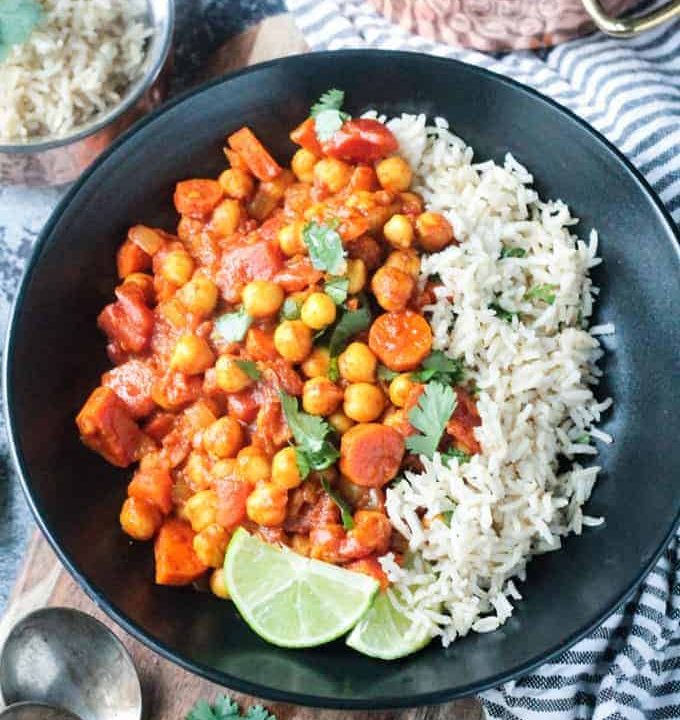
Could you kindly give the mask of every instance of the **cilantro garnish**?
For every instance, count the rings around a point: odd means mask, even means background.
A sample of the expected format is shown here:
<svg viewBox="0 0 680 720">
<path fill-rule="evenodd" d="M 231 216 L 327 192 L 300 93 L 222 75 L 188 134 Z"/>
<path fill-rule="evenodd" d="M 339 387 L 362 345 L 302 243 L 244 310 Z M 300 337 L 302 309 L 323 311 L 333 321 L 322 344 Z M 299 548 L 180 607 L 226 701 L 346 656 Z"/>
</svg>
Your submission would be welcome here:
<svg viewBox="0 0 680 720">
<path fill-rule="evenodd" d="M 397 372 L 392 370 L 381 364 L 377 367 L 377 375 L 378 379 L 384 381 L 389 382 L 398 376 L 400 374 Z"/>
<path fill-rule="evenodd" d="M 324 292 L 329 295 L 336 305 L 340 305 L 345 302 L 348 294 L 349 281 L 346 277 L 329 276 L 324 285 Z"/>
<path fill-rule="evenodd" d="M 332 489 L 327 479 L 323 478 L 321 480 L 321 484 L 324 490 L 337 506 L 340 510 L 342 524 L 345 530 L 350 530 L 354 527 L 354 523 L 352 515 L 351 508 L 345 499 Z"/>
<path fill-rule="evenodd" d="M 464 369 L 462 361 L 459 359 L 450 358 L 441 351 L 435 350 L 423 361 L 421 370 L 411 373 L 411 377 L 414 381 L 421 382 L 427 382 L 433 380 L 448 385 L 455 385 L 461 382 L 464 376 Z"/>
<path fill-rule="evenodd" d="M 331 432 L 330 426 L 322 419 L 299 410 L 297 399 L 280 390 L 279 392 L 283 411 L 289 428 L 296 442 L 296 457 L 301 475 L 304 479 L 311 470 L 320 470 L 328 468 L 335 463 L 339 456 L 337 449 L 326 438 Z"/>
<path fill-rule="evenodd" d="M 463 451 L 456 448 L 451 448 L 441 454 L 442 461 L 448 468 L 450 460 L 457 459 L 460 465 L 469 461 L 471 457 L 471 455 Z"/>
<path fill-rule="evenodd" d="M 315 129 L 317 137 L 322 142 L 328 140 L 341 128 L 345 121 L 350 120 L 350 115 L 341 110 L 344 99 L 344 91 L 336 89 L 331 89 L 324 93 L 316 104 L 312 106 L 310 114 L 315 119 Z"/>
<path fill-rule="evenodd" d="M 448 527 L 452 526 L 451 525 L 451 520 L 454 514 L 455 510 L 448 510 L 442 512 L 441 515 L 442 522 Z"/>
<path fill-rule="evenodd" d="M 289 296 L 284 301 L 280 311 L 280 319 L 285 320 L 296 320 L 300 318 L 301 307 L 302 303 Z"/>
<path fill-rule="evenodd" d="M 550 284 L 539 284 L 529 289 L 525 295 L 525 299 L 529 300 L 534 299 L 542 301 L 548 304 L 553 304 L 556 297 L 555 291 L 560 287 L 558 285 Z"/>
<path fill-rule="evenodd" d="M 356 334 L 364 330 L 370 325 L 372 317 L 370 311 L 367 306 L 365 306 L 353 311 L 346 311 L 334 327 L 330 335 L 329 346 L 330 355 L 333 357 L 337 356 L 344 348 L 348 341 Z"/>
<path fill-rule="evenodd" d="M 249 328 L 253 321 L 252 317 L 242 308 L 237 311 L 224 314 L 217 318 L 214 324 L 213 334 L 218 339 L 224 342 L 239 342 L 243 340 Z"/>
<path fill-rule="evenodd" d="M 251 379 L 256 380 L 260 379 L 261 373 L 257 367 L 256 362 L 249 360 L 236 359 L 235 362 L 238 367 Z"/>
<path fill-rule="evenodd" d="M 511 247 L 503 246 L 500 255 L 501 258 L 521 258 L 525 257 L 527 253 L 524 249 L 516 247 Z"/>
<path fill-rule="evenodd" d="M 303 240 L 307 247 L 312 264 L 317 270 L 323 270 L 337 275 L 343 270 L 345 253 L 340 236 L 336 229 L 327 224 L 321 224 L 311 220 L 303 229 Z"/>
<path fill-rule="evenodd" d="M 211 705 L 204 700 L 197 701 L 193 708 L 186 717 L 185 720 L 276 720 L 276 716 L 270 713 L 260 705 L 254 705 L 247 709 L 245 713 L 241 714 L 240 708 L 237 703 L 224 695 L 216 697 L 215 703 Z"/>
<path fill-rule="evenodd" d="M 406 439 L 406 446 L 410 451 L 431 458 L 436 450 L 446 426 L 456 406 L 456 396 L 451 387 L 435 382 L 431 382 L 426 385 L 417 405 L 411 409 L 408 415 L 410 424 L 423 434 L 413 435 Z"/>
<path fill-rule="evenodd" d="M 488 307 L 495 312 L 496 316 L 507 322 L 512 322 L 512 318 L 519 313 L 507 310 L 501 306 L 497 303 L 491 303 Z"/>
<path fill-rule="evenodd" d="M 574 443 L 579 444 L 590 444 L 590 435 L 586 433 L 578 437 L 574 440 Z"/>
<path fill-rule="evenodd" d="M 329 361 L 328 378 L 330 380 L 336 383 L 340 376 L 338 362 L 338 357 L 331 357 Z"/>
</svg>

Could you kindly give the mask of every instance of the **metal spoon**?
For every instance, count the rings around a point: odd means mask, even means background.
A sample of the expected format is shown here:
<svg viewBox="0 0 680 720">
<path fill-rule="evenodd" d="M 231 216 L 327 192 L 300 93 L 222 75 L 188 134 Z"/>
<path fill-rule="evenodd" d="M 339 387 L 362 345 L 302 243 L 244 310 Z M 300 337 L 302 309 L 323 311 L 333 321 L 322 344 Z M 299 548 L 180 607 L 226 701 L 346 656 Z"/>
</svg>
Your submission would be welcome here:
<svg viewBox="0 0 680 720">
<path fill-rule="evenodd" d="M 0 720 L 80 720 L 78 717 L 67 711 L 47 705 L 43 703 L 24 702 L 14 704 L 0 712 Z"/>
<path fill-rule="evenodd" d="M 6 703 L 40 702 L 66 709 L 82 720 L 142 720 L 142 695 L 139 677 L 128 652 L 119 640 L 106 626 L 87 614 L 68 608 L 45 608 L 29 614 L 16 624 L 10 633 L 0 655 L 0 690 Z M 30 716 L 20 716 L 27 720 Z"/>
</svg>

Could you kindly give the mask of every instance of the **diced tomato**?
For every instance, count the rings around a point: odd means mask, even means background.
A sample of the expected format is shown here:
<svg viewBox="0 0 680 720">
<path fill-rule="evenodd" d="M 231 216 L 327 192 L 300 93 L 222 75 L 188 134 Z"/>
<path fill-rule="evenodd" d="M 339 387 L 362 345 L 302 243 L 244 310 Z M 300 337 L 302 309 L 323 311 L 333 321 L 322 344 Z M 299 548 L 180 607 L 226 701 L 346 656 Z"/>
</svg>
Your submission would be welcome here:
<svg viewBox="0 0 680 720">
<path fill-rule="evenodd" d="M 172 495 L 173 481 L 167 466 L 159 462 L 152 467 L 137 470 L 128 487 L 128 496 L 149 502 L 166 515 L 171 511 L 173 506 Z"/>
<path fill-rule="evenodd" d="M 151 267 L 151 257 L 137 245 L 129 240 L 125 240 L 117 252 L 117 266 L 118 276 L 122 279 L 133 273 L 143 271 Z"/>
<path fill-rule="evenodd" d="M 217 512 L 216 519 L 217 523 L 228 529 L 232 529 L 246 519 L 246 501 L 253 489 L 251 484 L 232 478 L 223 478 L 215 481 L 215 486 L 217 494 Z"/>
<path fill-rule="evenodd" d="M 345 567 L 349 570 L 365 574 L 370 576 L 377 580 L 380 584 L 381 590 L 385 591 L 389 586 L 389 581 L 376 556 L 370 555 L 365 558 L 348 563 Z"/>
<path fill-rule="evenodd" d="M 147 421 L 143 427 L 144 432 L 154 440 L 160 444 L 163 439 L 172 429 L 176 419 L 176 414 L 160 411 L 153 414 L 151 418 Z"/>
<path fill-rule="evenodd" d="M 268 362 L 262 373 L 264 382 L 273 388 L 278 393 L 279 388 L 288 394 L 298 396 L 302 394 L 303 386 L 303 381 L 293 367 L 282 359 L 278 358 Z"/>
<path fill-rule="evenodd" d="M 252 326 L 248 331 L 246 336 L 245 347 L 248 356 L 254 360 L 259 361 L 267 361 L 274 360 L 280 357 L 274 345 L 273 334 L 271 330 L 256 326 Z"/>
<path fill-rule="evenodd" d="M 89 397 L 78 415 L 76 420 L 83 442 L 89 447 L 99 453 L 109 462 L 120 467 L 125 467 L 139 458 L 140 449 L 144 446 L 147 439 L 131 416 L 123 402 L 111 388 L 101 386 L 95 389 Z"/>
<path fill-rule="evenodd" d="M 178 213 L 194 218 L 203 219 L 214 210 L 223 198 L 223 189 L 219 182 L 211 179 L 191 179 L 177 183 L 174 198 L 175 207 Z"/>
<path fill-rule="evenodd" d="M 130 282 L 122 285 L 115 290 L 117 301 L 108 305 L 103 309 L 98 318 L 98 324 L 112 342 L 116 343 L 122 352 L 140 353 L 148 348 L 153 330 L 154 314 L 145 303 L 143 290 Z"/>
<path fill-rule="evenodd" d="M 169 517 L 165 521 L 156 538 L 154 546 L 156 584 L 176 586 L 189 584 L 198 579 L 208 568 L 200 561 L 193 548 L 194 532 L 189 524 L 176 518 Z"/>
<path fill-rule="evenodd" d="M 313 267 L 311 260 L 307 257 L 303 256 L 294 256 L 286 261 L 284 267 L 274 276 L 273 280 L 284 289 L 286 293 L 297 292 L 303 290 L 320 281 L 324 274 Z"/>
<path fill-rule="evenodd" d="M 258 398 L 253 389 L 248 389 L 234 393 L 230 393 L 227 398 L 228 414 L 244 423 L 248 424 L 254 421 L 257 415 L 259 402 Z"/>
<path fill-rule="evenodd" d="M 202 381 L 200 376 L 190 376 L 180 372 L 169 370 L 155 380 L 152 386 L 152 396 L 154 401 L 163 408 L 175 410 L 183 407 L 189 403 L 195 401 L 200 395 L 202 387 Z"/>
<path fill-rule="evenodd" d="M 309 117 L 293 130 L 290 134 L 290 138 L 295 144 L 299 145 L 319 157 L 323 154 L 321 146 L 317 137 L 314 118 Z"/>
<path fill-rule="evenodd" d="M 281 404 L 277 394 L 272 391 L 264 393 L 262 403 L 257 415 L 255 431 L 251 439 L 252 444 L 263 449 L 268 456 L 272 455 L 278 450 L 288 443 L 292 436 L 282 410 Z"/>
<path fill-rule="evenodd" d="M 105 373 L 102 377 L 102 384 L 111 388 L 124 403 L 131 415 L 135 418 L 143 418 L 153 411 L 155 404 L 151 396 L 151 390 L 155 377 L 154 371 L 150 364 L 136 359 L 132 359 Z"/>
<path fill-rule="evenodd" d="M 229 248 L 222 256 L 216 280 L 224 298 L 228 302 L 238 302 L 243 287 L 252 280 L 272 280 L 283 265 L 283 256 L 277 244 L 262 240 L 249 244 L 240 244 Z"/>
<path fill-rule="evenodd" d="M 394 135 L 384 124 L 372 119 L 362 118 L 354 120 L 349 120 L 327 141 L 322 144 L 323 151 L 328 156 L 352 163 L 371 163 L 394 153 L 398 148 L 398 143 Z"/>
<path fill-rule="evenodd" d="M 446 428 L 447 433 L 454 439 L 454 444 L 460 449 L 470 454 L 476 454 L 481 452 L 481 447 L 474 434 L 474 428 L 481 425 L 481 419 L 474 400 L 470 394 L 462 387 L 456 387 L 457 403 L 453 415 Z"/>
<path fill-rule="evenodd" d="M 236 151 L 243 160 L 252 174 L 260 180 L 265 181 L 274 179 L 281 173 L 282 169 L 250 129 L 244 126 L 238 131 L 229 136 L 228 141 L 230 148 Z"/>
</svg>

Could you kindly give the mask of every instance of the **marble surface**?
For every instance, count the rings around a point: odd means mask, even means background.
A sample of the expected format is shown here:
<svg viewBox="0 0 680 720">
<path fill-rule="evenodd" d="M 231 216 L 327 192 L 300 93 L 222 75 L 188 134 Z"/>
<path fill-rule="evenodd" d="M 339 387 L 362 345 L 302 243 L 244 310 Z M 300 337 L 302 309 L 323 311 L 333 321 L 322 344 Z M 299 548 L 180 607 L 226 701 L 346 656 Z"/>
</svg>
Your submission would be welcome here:
<svg viewBox="0 0 680 720">
<path fill-rule="evenodd" d="M 175 37 L 175 70 L 171 85 L 172 92 L 177 92 L 190 86 L 196 79 L 204 63 L 225 40 L 261 19 L 284 11 L 284 0 L 176 0 L 177 26 Z M 4 339 L 9 312 L 22 271 L 39 231 L 66 188 L 33 189 L 9 187 L 0 187 L 0 331 Z M 4 422 L 0 421 L 0 611 L 5 605 L 29 536 L 34 525 L 17 480 L 8 450 Z"/>
</svg>

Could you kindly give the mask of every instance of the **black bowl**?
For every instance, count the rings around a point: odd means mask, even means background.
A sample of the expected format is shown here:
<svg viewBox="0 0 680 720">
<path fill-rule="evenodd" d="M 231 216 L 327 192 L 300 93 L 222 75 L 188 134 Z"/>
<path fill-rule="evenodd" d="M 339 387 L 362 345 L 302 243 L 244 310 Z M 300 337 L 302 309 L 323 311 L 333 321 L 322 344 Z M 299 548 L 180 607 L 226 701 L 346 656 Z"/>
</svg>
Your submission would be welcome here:
<svg viewBox="0 0 680 720">
<path fill-rule="evenodd" d="M 47 223 L 23 280 L 10 326 L 5 368 L 6 408 L 17 462 L 30 506 L 58 555 L 89 594 L 123 627 L 164 656 L 215 682 L 263 697 L 319 706 L 350 708 L 411 706 L 444 701 L 502 683 L 540 664 L 582 637 L 622 602 L 657 559 L 677 524 L 679 504 L 677 479 L 680 475 L 678 370 L 680 270 L 676 232 L 668 215 L 642 178 L 617 151 L 579 119 L 529 89 L 475 67 L 416 54 L 354 51 L 288 58 L 261 65 L 203 87 L 144 120 L 106 153 L 77 183 Z M 224 166 L 221 150 L 224 135 L 246 123 L 285 161 L 292 153 L 288 133 L 325 89 L 345 88 L 352 113 L 375 107 L 388 115 L 408 111 L 447 116 L 455 130 L 475 148 L 479 158 L 500 159 L 509 150 L 535 174 L 537 188 L 544 196 L 565 198 L 581 221 L 580 234 L 599 228 L 603 263 L 594 276 L 601 289 L 596 321 L 615 322 L 617 335 L 606 339 L 604 394 L 612 394 L 616 402 L 603 427 L 617 439 L 598 456 L 604 470 L 588 507 L 591 514 L 606 516 L 606 525 L 566 539 L 563 550 L 532 561 L 515 615 L 496 633 L 469 636 L 445 650 L 436 642 L 423 652 L 399 662 L 385 663 L 357 655 L 339 642 L 313 650 L 282 650 L 266 644 L 247 628 L 230 604 L 188 589 L 157 588 L 152 581 L 152 553 L 149 544 L 132 544 L 119 530 L 117 518 L 129 474 L 112 467 L 79 443 L 73 417 L 107 365 L 103 340 L 94 321 L 116 285 L 114 252 L 130 224 L 143 222 L 171 228 L 176 221 L 170 201 L 175 181 L 188 176 L 215 176 Z"/>
</svg>

